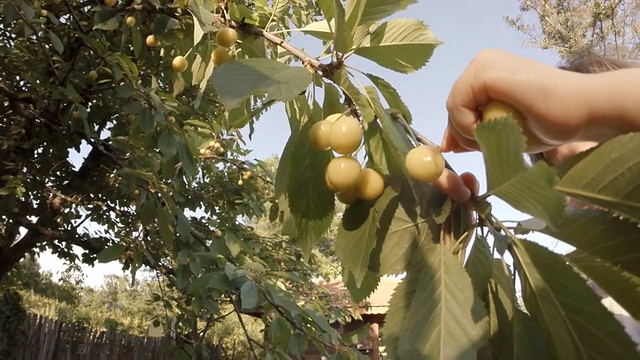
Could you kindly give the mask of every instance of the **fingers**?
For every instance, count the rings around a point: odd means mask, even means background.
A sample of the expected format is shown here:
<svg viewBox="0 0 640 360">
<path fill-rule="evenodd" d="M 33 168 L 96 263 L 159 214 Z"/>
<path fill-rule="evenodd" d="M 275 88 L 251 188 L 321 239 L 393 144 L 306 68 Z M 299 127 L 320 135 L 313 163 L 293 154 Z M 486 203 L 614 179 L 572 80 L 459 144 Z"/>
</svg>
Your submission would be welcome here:
<svg viewBox="0 0 640 360">
<path fill-rule="evenodd" d="M 433 184 L 441 191 L 449 196 L 453 200 L 459 202 L 466 202 L 471 196 L 471 190 L 467 186 L 462 178 L 449 169 L 445 169 L 443 173 Z"/>
<path fill-rule="evenodd" d="M 461 153 L 479 150 L 479 146 L 474 139 L 463 136 L 451 123 L 446 129 L 440 148 L 440 151 L 446 153 L 446 152 Z"/>
<path fill-rule="evenodd" d="M 460 175 L 461 178 L 466 187 L 470 190 L 472 194 L 477 196 L 479 192 L 479 186 L 480 186 L 479 182 L 476 177 L 472 173 L 468 172 L 465 172 Z"/>
</svg>

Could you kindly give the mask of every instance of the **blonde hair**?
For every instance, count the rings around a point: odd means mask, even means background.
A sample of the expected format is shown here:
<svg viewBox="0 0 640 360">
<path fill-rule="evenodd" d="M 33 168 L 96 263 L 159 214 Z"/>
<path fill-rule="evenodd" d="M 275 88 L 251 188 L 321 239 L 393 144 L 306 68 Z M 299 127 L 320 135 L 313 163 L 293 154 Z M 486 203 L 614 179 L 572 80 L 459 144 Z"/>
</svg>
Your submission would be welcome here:
<svg viewBox="0 0 640 360">
<path fill-rule="evenodd" d="M 638 67 L 638 64 L 632 62 L 627 60 L 605 57 L 590 51 L 586 52 L 577 53 L 572 56 L 563 64 L 558 66 L 558 68 L 563 70 L 586 74 L 591 74 L 628 68 Z M 539 153 L 529 154 L 528 156 L 531 163 L 534 164 L 539 161 L 544 161 L 553 166 L 555 164 L 550 164 L 545 157 L 544 152 Z"/>
</svg>

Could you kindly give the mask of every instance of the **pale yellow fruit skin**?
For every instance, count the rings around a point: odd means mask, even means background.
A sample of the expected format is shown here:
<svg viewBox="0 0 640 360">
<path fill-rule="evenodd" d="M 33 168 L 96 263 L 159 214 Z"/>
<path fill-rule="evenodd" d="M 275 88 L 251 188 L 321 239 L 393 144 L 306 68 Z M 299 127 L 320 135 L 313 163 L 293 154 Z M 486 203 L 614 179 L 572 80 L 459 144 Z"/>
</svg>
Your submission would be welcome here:
<svg viewBox="0 0 640 360">
<path fill-rule="evenodd" d="M 129 27 L 133 27 L 135 25 L 136 21 L 135 17 L 129 16 L 125 19 L 125 24 Z"/>
<path fill-rule="evenodd" d="M 230 60 L 231 56 L 228 52 L 224 47 L 218 47 L 213 50 L 212 55 L 212 61 L 213 61 L 215 65 L 220 65 Z"/>
<path fill-rule="evenodd" d="M 330 141 L 331 128 L 332 124 L 325 120 L 321 120 L 312 126 L 309 131 L 309 137 L 310 141 L 314 148 L 321 151 L 329 150 L 330 148 L 329 139 Z"/>
<path fill-rule="evenodd" d="M 105 0 L 104 4 L 109 7 L 112 7 L 116 5 L 117 1 L 118 0 Z"/>
<path fill-rule="evenodd" d="M 335 188 L 337 193 L 339 193 L 353 187 L 357 184 L 359 178 L 362 170 L 359 161 L 349 156 L 341 156 L 331 160 L 326 169 L 327 177 L 328 182 Z"/>
<path fill-rule="evenodd" d="M 357 186 L 348 189 L 336 195 L 336 198 L 342 203 L 348 205 L 350 205 L 360 200 L 358 193 Z"/>
<path fill-rule="evenodd" d="M 424 145 L 420 145 L 410 150 L 405 157 L 405 167 L 409 176 L 415 180 L 423 182 L 433 182 L 441 176 L 444 170 L 445 162 L 441 153 L 436 149 Z"/>
<path fill-rule="evenodd" d="M 526 122 L 526 118 L 524 116 L 516 107 L 504 102 L 496 100 L 493 100 L 486 104 L 482 111 L 483 121 L 487 122 L 509 116 L 516 120 L 527 140 L 527 153 L 535 153 L 544 151 L 549 149 L 549 146 L 540 141 L 537 136 L 533 135 Z"/>
<path fill-rule="evenodd" d="M 227 48 L 233 46 L 236 42 L 238 37 L 236 31 L 231 28 L 227 27 L 219 30 L 216 34 L 216 43 L 219 45 Z"/>
<path fill-rule="evenodd" d="M 334 193 L 337 193 L 338 191 L 331 183 L 328 178 L 328 173 L 326 170 L 325 173 L 324 178 L 325 184 L 330 191 Z"/>
<path fill-rule="evenodd" d="M 382 193 L 384 189 L 384 180 L 382 176 L 376 171 L 370 168 L 365 168 L 361 173 L 356 188 L 357 194 L 359 198 L 365 201 L 371 201 L 377 199 Z"/>
<path fill-rule="evenodd" d="M 347 115 L 336 120 L 331 126 L 331 132 L 329 140 L 329 144 L 332 150 L 343 155 L 350 154 L 356 151 L 362 142 L 363 131 L 359 121 L 353 117 Z"/>
<path fill-rule="evenodd" d="M 522 113 L 513 106 L 501 101 L 493 100 L 486 104 L 482 111 L 483 115 L 483 121 L 489 121 L 501 118 L 506 116 L 510 116 L 517 120 L 521 125 L 525 123 L 525 119 Z"/>
<path fill-rule="evenodd" d="M 156 35 L 148 35 L 145 41 L 147 46 L 150 47 L 156 47 L 158 44 L 158 42 L 155 36 Z"/>
<path fill-rule="evenodd" d="M 174 72 L 178 73 L 182 73 L 183 72 L 187 69 L 188 65 L 188 61 L 186 60 L 184 56 L 176 56 L 173 60 L 171 65 Z"/>
<path fill-rule="evenodd" d="M 346 116 L 348 116 L 342 113 L 335 113 L 337 114 L 332 114 L 327 116 L 324 120 L 328 122 L 333 124 L 334 123 L 339 119 Z"/>
</svg>

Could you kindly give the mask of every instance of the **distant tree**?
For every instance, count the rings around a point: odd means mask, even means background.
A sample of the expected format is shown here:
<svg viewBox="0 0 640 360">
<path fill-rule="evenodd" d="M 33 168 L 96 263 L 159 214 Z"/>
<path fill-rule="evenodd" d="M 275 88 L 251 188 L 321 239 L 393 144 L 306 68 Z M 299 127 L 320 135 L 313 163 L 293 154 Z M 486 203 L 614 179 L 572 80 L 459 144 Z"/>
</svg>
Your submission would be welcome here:
<svg viewBox="0 0 640 360">
<path fill-rule="evenodd" d="M 621 0 L 551 0 L 520 0 L 522 14 L 512 17 L 505 17 L 507 24 L 524 34 L 527 38 L 527 42 L 543 49 L 552 49 L 557 50 L 560 57 L 564 59 L 584 51 L 594 51 L 605 56 L 635 60 L 640 60 L 640 1 L 634 0 L 627 1 Z M 538 21 L 529 22 L 525 21 L 525 15 L 533 15 Z"/>
</svg>

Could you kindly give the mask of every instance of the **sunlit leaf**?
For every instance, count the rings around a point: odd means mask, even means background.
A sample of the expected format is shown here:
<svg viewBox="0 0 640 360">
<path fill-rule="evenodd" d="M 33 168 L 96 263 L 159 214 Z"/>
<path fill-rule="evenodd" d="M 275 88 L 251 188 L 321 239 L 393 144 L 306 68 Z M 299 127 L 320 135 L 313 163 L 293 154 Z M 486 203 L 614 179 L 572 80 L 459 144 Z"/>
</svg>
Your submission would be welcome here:
<svg viewBox="0 0 640 360">
<path fill-rule="evenodd" d="M 225 63 L 214 70 L 211 79 L 215 91 L 219 94 L 221 103 L 227 108 L 231 109 L 241 104 L 243 100 L 252 95 L 266 93 L 266 100 L 274 99 L 280 101 L 287 101 L 293 99 L 311 83 L 312 79 L 311 73 L 303 67 L 297 67 L 289 66 L 275 60 L 265 59 L 242 59 Z"/>
<path fill-rule="evenodd" d="M 390 359 L 476 359 L 476 353 L 488 340 L 488 324 L 486 311 L 483 304 L 475 294 L 470 280 L 460 263 L 443 245 L 435 244 L 428 247 L 427 256 L 422 263 L 410 271 L 416 271 L 420 274 L 405 278 L 392 297 L 383 336 L 387 345 L 387 351 Z"/>
<path fill-rule="evenodd" d="M 640 276 L 640 230 L 635 223 L 627 220 L 612 217 L 609 213 L 600 210 L 576 209 L 566 213 L 564 218 L 557 225 L 555 230 L 546 227 L 537 231 L 539 231 L 571 245 L 591 255 L 614 265 L 636 276 Z"/>
<path fill-rule="evenodd" d="M 565 174 L 557 185 L 557 189 L 570 196 L 590 202 L 640 222 L 640 159 L 638 155 L 640 151 L 640 133 L 631 133 L 614 138 L 600 145 Z"/>
<path fill-rule="evenodd" d="M 590 255 L 584 251 L 580 250 L 575 250 L 565 256 L 575 267 L 604 290 L 605 293 L 610 296 L 628 312 L 631 316 L 640 322 L 640 277 L 631 274 L 609 263 Z"/>
<path fill-rule="evenodd" d="M 585 282 L 564 260 L 561 255 L 556 254 L 537 244 L 529 241 L 519 240 L 514 242 L 512 254 L 516 260 L 523 288 L 523 296 L 526 307 L 532 316 L 541 326 L 556 358 L 561 359 L 638 359 L 640 355 L 635 349 L 635 345 L 624 331 L 623 327 L 601 303 L 599 298 L 592 289 L 587 286 Z"/>
<path fill-rule="evenodd" d="M 487 178 L 487 191 L 499 197 L 517 210 L 524 212 L 542 220 L 550 226 L 555 226 L 556 222 L 562 218 L 565 200 L 561 194 L 553 188 L 557 181 L 556 172 L 543 162 L 538 162 L 532 167 L 527 167 L 522 156 L 525 151 L 525 139 L 521 130 L 512 119 L 506 118 L 479 123 L 474 132 L 485 161 Z"/>
<path fill-rule="evenodd" d="M 474 288 L 477 294 L 481 296 L 485 293 L 488 282 L 492 275 L 492 258 L 489 246 L 486 239 L 479 235 L 477 235 L 475 239 L 467 260 L 465 267 L 471 279 Z"/>
<path fill-rule="evenodd" d="M 359 47 L 355 50 L 355 54 L 373 61 L 379 65 L 394 71 L 402 73 L 411 73 L 421 68 L 428 62 L 434 51 L 442 42 L 436 38 L 427 25 L 418 20 L 410 19 L 393 19 L 378 26 L 371 34 L 367 36 Z"/>
</svg>

